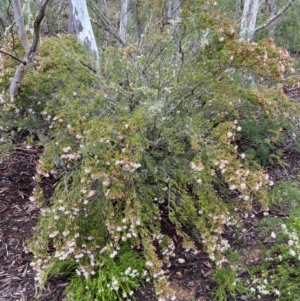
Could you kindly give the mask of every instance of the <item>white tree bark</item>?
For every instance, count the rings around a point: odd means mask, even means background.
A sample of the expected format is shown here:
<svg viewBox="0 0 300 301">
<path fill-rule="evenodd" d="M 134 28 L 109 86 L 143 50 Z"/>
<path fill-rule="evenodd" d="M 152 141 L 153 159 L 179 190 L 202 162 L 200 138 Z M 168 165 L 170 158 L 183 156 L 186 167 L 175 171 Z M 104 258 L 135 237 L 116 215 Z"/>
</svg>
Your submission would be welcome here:
<svg viewBox="0 0 300 301">
<path fill-rule="evenodd" d="M 177 60 L 177 55 L 179 51 L 180 39 L 179 41 L 180 27 L 179 23 L 180 5 L 180 0 L 172 0 L 169 2 L 168 13 L 168 18 L 170 19 L 170 23 L 172 23 L 173 31 L 174 42 L 173 44 L 172 63 L 175 64 Z"/>
<path fill-rule="evenodd" d="M 18 95 L 21 85 L 23 79 L 31 64 L 34 59 L 37 49 L 39 41 L 40 29 L 40 25 L 43 19 L 45 14 L 45 10 L 49 0 L 44 0 L 40 7 L 40 9 L 36 17 L 34 22 L 33 41 L 34 42 L 30 43 L 26 34 L 24 22 L 22 13 L 21 4 L 20 0 L 12 0 L 12 3 L 14 12 L 15 22 L 17 26 L 17 32 L 26 53 L 24 59 L 20 64 L 17 69 L 10 85 L 10 95 L 12 99 Z"/>
<path fill-rule="evenodd" d="M 121 7 L 120 14 L 120 22 L 119 31 L 119 35 L 125 45 L 126 43 L 126 38 L 128 23 L 128 0 L 124 0 L 121 2 L 123 2 Z"/>
<path fill-rule="evenodd" d="M 70 10 L 69 29 L 70 33 L 75 33 L 79 41 L 83 42 L 92 53 L 94 57 L 95 61 L 95 66 L 97 70 L 99 66 L 99 54 L 98 50 L 89 15 L 87 7 L 86 1 L 82 0 L 70 0 Z"/>
<path fill-rule="evenodd" d="M 254 35 L 256 22 L 257 14 L 259 6 L 259 0 L 245 0 L 240 30 L 239 40 L 243 40 L 250 41 L 253 39 Z"/>
</svg>

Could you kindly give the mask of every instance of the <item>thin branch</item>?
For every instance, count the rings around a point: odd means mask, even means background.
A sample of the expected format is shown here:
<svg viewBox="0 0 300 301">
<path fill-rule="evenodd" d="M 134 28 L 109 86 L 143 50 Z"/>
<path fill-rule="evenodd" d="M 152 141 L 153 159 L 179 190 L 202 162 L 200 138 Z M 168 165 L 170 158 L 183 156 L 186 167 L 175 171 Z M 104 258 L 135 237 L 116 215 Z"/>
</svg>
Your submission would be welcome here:
<svg viewBox="0 0 300 301">
<path fill-rule="evenodd" d="M 254 31 L 253 36 L 258 32 L 264 29 L 276 20 L 281 15 L 292 5 L 295 0 L 290 0 L 279 12 L 272 17 L 265 23 L 262 25 L 257 27 Z"/>
<path fill-rule="evenodd" d="M 36 52 L 39 40 L 40 32 L 40 25 L 43 19 L 45 14 L 45 10 L 49 0 L 44 0 L 44 1 L 41 6 L 37 16 L 36 17 L 34 23 L 34 31 L 32 47 L 32 52 Z"/>
<path fill-rule="evenodd" d="M 113 25 L 108 18 L 102 12 L 97 6 L 93 5 L 94 6 L 89 6 L 92 10 L 92 11 L 96 13 L 101 18 L 99 18 L 102 24 L 100 24 L 96 21 L 91 18 L 90 18 L 92 22 L 98 26 L 100 28 L 106 31 L 112 35 L 122 46 L 126 46 L 126 45 L 121 38 L 118 33 L 118 31 Z"/>
<path fill-rule="evenodd" d="M 91 18 L 90 18 L 92 22 L 100 28 L 106 31 L 112 35 L 122 46 L 126 46 L 126 45 L 121 38 L 117 33 L 112 30 L 114 30 L 116 29 L 111 30 L 113 29 L 109 25 L 105 24 L 103 20 L 102 21 L 103 26 L 96 21 Z"/>
<path fill-rule="evenodd" d="M 23 64 L 26 64 L 26 62 L 13 54 L 12 54 L 0 49 L 0 53 L 2 53 L 9 56 L 14 59 L 18 61 Z"/>
<path fill-rule="evenodd" d="M 33 44 L 31 44 L 28 39 L 26 33 L 21 9 L 20 0 L 12 0 L 14 11 L 18 32 L 19 37 L 26 52 L 25 56 L 21 64 L 17 68 L 14 76 L 11 82 L 9 90 L 12 99 L 18 95 L 22 82 L 24 76 L 28 70 L 30 65 L 34 59 L 36 53 L 39 40 L 40 32 L 40 25 L 44 17 L 45 13 L 45 9 L 49 1 L 50 0 L 44 0 L 40 7 L 40 8 L 34 22 Z"/>
</svg>

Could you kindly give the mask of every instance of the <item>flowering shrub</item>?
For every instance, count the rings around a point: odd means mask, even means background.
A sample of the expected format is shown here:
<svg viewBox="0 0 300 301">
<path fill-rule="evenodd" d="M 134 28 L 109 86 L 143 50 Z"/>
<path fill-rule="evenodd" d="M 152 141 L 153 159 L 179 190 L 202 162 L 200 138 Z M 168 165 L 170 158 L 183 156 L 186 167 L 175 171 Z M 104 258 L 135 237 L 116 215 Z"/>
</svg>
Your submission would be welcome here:
<svg viewBox="0 0 300 301">
<path fill-rule="evenodd" d="M 165 218 L 173 224 L 184 248 L 196 252 L 195 239 L 203 244 L 210 258 L 219 270 L 226 266 L 229 243 L 223 236 L 226 226 L 240 224 L 236 210 L 250 210 L 254 200 L 261 204 L 262 210 L 268 207 L 268 191 L 272 182 L 265 170 L 239 149 L 238 141 L 242 131 L 242 121 L 264 113 L 267 119 L 284 113 L 283 104 L 288 104 L 278 87 L 271 92 L 263 88 L 245 87 L 243 82 L 234 78 L 249 71 L 255 76 L 264 76 L 280 81 L 284 71 L 292 66 L 287 54 L 267 40 L 256 44 L 236 41 L 234 24 L 219 13 L 203 11 L 200 0 L 182 5 L 182 53 L 175 66 L 172 59 L 173 38 L 168 27 L 159 32 L 153 25 L 145 34 L 141 45 L 130 45 L 121 49 L 109 45 L 101 55 L 101 72 L 95 74 L 82 62 L 85 58 L 84 49 L 70 36 L 46 38 L 42 41 L 36 68 L 24 80 L 23 94 L 14 102 L 5 102 L 7 114 L 12 113 L 17 123 L 19 116 L 28 120 L 27 126 L 42 131 L 45 136 L 44 151 L 37 168 L 37 182 L 49 177 L 57 178 L 57 184 L 47 206 L 42 189 L 38 183 L 31 198 L 41 207 L 41 214 L 31 245 L 35 258 L 33 265 L 36 271 L 36 279 L 41 287 L 49 275 L 65 273 L 69 278 L 68 296 L 70 300 L 82 300 L 86 295 L 92 300 L 123 300 L 130 297 L 141 281 L 154 281 L 157 296 L 163 297 L 170 294 L 164 269 L 174 254 L 174 240 L 161 230 Z M 197 44 L 198 34 L 208 28 L 212 31 L 205 46 Z M 193 229 L 194 237 L 189 236 L 187 229 Z M 49 254 L 47 250 L 50 244 L 55 251 Z"/>
</svg>

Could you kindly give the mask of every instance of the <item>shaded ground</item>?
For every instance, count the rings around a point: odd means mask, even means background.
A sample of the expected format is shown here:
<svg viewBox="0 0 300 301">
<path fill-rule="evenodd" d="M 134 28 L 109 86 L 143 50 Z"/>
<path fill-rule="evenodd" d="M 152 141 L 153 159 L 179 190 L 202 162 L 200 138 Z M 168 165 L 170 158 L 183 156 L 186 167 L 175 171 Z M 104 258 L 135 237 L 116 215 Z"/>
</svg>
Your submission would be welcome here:
<svg viewBox="0 0 300 301">
<path fill-rule="evenodd" d="M 41 150 L 31 149 L 24 146 L 26 136 L 21 134 L 10 138 L 16 146 L 14 150 L 5 160 L 0 163 L 0 301 L 27 301 L 35 300 L 39 292 L 35 284 L 34 277 L 34 272 L 30 265 L 33 255 L 27 249 L 26 242 L 31 236 L 39 214 L 39 210 L 34 203 L 30 201 L 30 196 L 32 191 L 35 186 L 35 179 L 34 177 L 36 166 Z M 62 291 L 67 282 L 59 279 L 48 282 L 39 300 L 41 301 L 62 300 Z"/>
<path fill-rule="evenodd" d="M 30 265 L 33 254 L 27 251 L 26 242 L 31 236 L 33 229 L 38 217 L 39 211 L 35 204 L 30 201 L 30 196 L 35 184 L 34 177 L 37 161 L 42 151 L 24 147 L 25 136 L 18 135 L 12 138 L 16 148 L 5 160 L 0 163 L 0 301 L 30 301 L 37 300 L 42 301 L 63 300 L 63 290 L 67 283 L 66 279 L 53 279 L 48 282 L 43 292 L 39 292 L 34 281 L 34 272 Z M 177 300 L 188 301 L 196 300 L 201 301 L 212 300 L 210 293 L 215 285 L 211 277 L 214 270 L 205 253 L 200 249 L 197 255 L 184 251 L 180 246 L 180 240 L 176 244 L 176 257 L 172 259 L 171 266 L 165 270 L 171 282 L 171 286 L 176 292 Z M 228 229 L 225 234 L 231 245 L 238 250 L 244 263 L 248 265 L 255 265 L 260 261 L 261 253 L 258 238 L 258 230 L 255 225 L 258 220 L 264 218 L 260 209 L 253 206 L 252 218 L 241 215 L 246 231 L 237 236 L 234 229 Z M 284 158 L 285 166 L 274 166 L 269 172 L 276 181 L 288 176 L 291 179 L 298 179 L 298 174 L 300 158 L 298 153 L 291 150 Z M 152 285 L 148 285 L 135 294 L 138 301 L 157 301 Z M 275 216 L 285 215 L 284 208 L 277 207 L 269 211 L 270 216 Z M 53 181 L 44 182 L 44 190 L 47 194 L 52 192 Z M 166 220 L 166 232 L 170 231 L 170 236 L 175 237 Z M 254 300 L 242 295 L 238 300 Z M 265 242 L 267 248 L 274 241 L 270 240 Z M 179 263 L 178 258 L 184 259 L 184 263 Z M 271 296 L 261 300 L 273 300 Z"/>
</svg>

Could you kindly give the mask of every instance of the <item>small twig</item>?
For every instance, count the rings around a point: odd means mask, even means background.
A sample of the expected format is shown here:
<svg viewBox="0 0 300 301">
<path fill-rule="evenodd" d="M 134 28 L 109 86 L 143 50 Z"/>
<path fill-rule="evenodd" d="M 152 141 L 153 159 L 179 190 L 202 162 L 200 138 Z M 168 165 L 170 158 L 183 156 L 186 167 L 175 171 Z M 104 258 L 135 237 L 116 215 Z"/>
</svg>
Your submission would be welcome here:
<svg viewBox="0 0 300 301">
<path fill-rule="evenodd" d="M 17 147 L 16 148 L 17 151 L 21 151 L 29 153 L 36 154 L 38 153 L 38 151 L 34 149 L 30 149 Z"/>
<path fill-rule="evenodd" d="M 9 254 L 8 251 L 7 244 L 4 244 L 6 249 L 6 255 L 8 258 Z"/>
<path fill-rule="evenodd" d="M 80 63 L 84 66 L 88 68 L 95 73 L 97 73 L 97 71 L 87 64 L 85 63 L 81 60 L 80 59 Z"/>
<path fill-rule="evenodd" d="M 21 277 L 24 278 L 27 276 L 27 272 L 29 264 L 30 263 L 27 263 L 22 273 Z"/>
<path fill-rule="evenodd" d="M 59 287 L 63 287 L 68 285 L 70 283 L 61 283 L 63 284 L 58 284 L 56 288 L 54 290 L 47 294 L 42 294 L 41 297 L 47 297 L 51 295 L 55 292 L 56 292 L 56 291 Z"/>
</svg>

